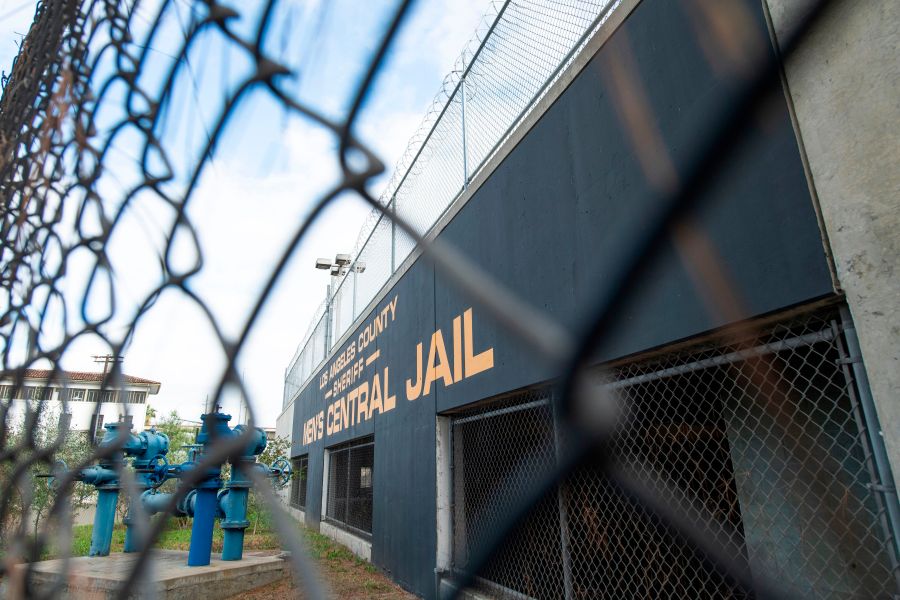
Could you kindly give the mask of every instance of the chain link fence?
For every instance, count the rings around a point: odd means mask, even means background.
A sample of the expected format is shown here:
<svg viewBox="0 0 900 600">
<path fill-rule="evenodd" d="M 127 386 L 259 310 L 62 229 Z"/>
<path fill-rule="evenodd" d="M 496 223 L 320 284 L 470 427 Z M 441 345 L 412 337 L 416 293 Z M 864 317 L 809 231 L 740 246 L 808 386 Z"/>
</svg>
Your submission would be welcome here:
<svg viewBox="0 0 900 600">
<path fill-rule="evenodd" d="M 897 588 L 895 543 L 888 522 L 897 506 L 871 433 L 877 430 L 855 387 L 859 357 L 846 334 L 848 321 L 823 313 L 765 328 L 762 333 L 616 365 L 597 385 L 592 359 L 684 215 L 697 208 L 713 174 L 731 154 L 771 89 L 780 94 L 781 62 L 768 54 L 742 56 L 728 92 L 683 154 L 684 173 L 654 190 L 645 226 L 589 305 L 594 312 L 572 332 L 486 274 L 462 251 L 421 237 L 473 180 L 618 3 L 512 0 L 497 5 L 436 101 L 380 199 L 368 188 L 385 167 L 354 134 L 360 112 L 412 4 L 404 0 L 392 7 L 339 116 L 311 103 L 282 81 L 301 70 L 271 51 L 272 22 L 288 21 L 277 2 L 263 2 L 253 28 L 241 21 L 244 3 L 162 1 L 152 5 L 121 0 L 64 0 L 41 3 L 0 98 L 0 184 L 5 208 L 0 218 L 0 331 L 3 382 L 21 390 L 27 369 L 50 367 L 49 381 L 63 381 L 63 359 L 83 336 L 96 336 L 114 358 L 99 393 L 122 389 L 120 358 L 142 320 L 168 295 L 179 295 L 209 321 L 225 363 L 208 409 L 221 400 L 227 387 L 247 396 L 236 363 L 295 250 L 330 202 L 346 192 L 363 199 L 375 209 L 352 255 L 356 265 L 334 290 L 288 369 L 284 400 L 288 403 L 415 246 L 482 310 L 559 374 L 560 386 L 454 416 L 454 558 L 462 587 L 478 580 L 499 595 L 539 597 L 736 596 L 872 597 Z M 251 92 L 264 95 L 281 113 L 305 118 L 333 139 L 342 170 L 336 188 L 317 197 L 280 252 L 244 320 L 224 324 L 191 284 L 206 266 L 189 203 L 243 101 Z M 7 400 L 0 403 L 0 522 L 3 557 L 0 576 L 16 580 L 26 596 L 34 565 L 49 548 L 68 548 L 75 472 L 117 454 L 119 447 L 88 448 L 60 478 L 44 526 L 35 528 L 31 509 L 35 478 L 62 456 L 66 421 L 48 437 L 35 435 L 45 400 L 28 409 L 21 435 L 14 435 Z M 363 533 L 372 531 L 373 445 L 365 441 L 329 449 L 326 519 Z M 157 280 L 127 309 L 115 280 L 141 268 L 117 242 L 128 218 L 144 218 L 143 210 L 167 215 L 147 272 Z M 293 524 L 263 481 L 255 483 L 308 598 L 326 597 Z M 182 475 L 164 512 L 171 512 L 206 472 L 238 458 L 250 442 L 248 434 L 214 441 L 196 466 Z M 166 518 L 140 525 L 140 549 L 116 593 L 125 599 L 141 588 Z M 197 86 L 191 63 L 210 55 L 213 47 L 240 61 L 227 90 Z M 731 316 L 741 304 L 735 293 L 710 270 L 697 264 L 697 294 Z M 571 410 L 585 404 L 603 407 L 616 396 L 627 413 L 615 430 L 604 416 L 590 432 L 579 431 Z M 696 33 L 713 53 L 726 42 L 718 32 L 741 31 L 740 13 L 721 9 L 725 1 L 702 4 L 718 30 Z M 778 41 L 781 56 L 789 57 L 830 4 L 820 0 Z M 130 471 L 117 464 L 124 502 L 139 496 Z M 179 115 L 202 134 L 186 140 Z M 201 103 L 217 112 L 211 120 L 196 118 Z M 61 595 L 67 566 L 47 595 Z"/>
<path fill-rule="evenodd" d="M 618 4 L 615 0 L 594 0 L 578 2 L 547 2 L 540 0 L 494 3 L 483 19 L 481 27 L 457 61 L 408 146 L 379 202 L 411 225 L 421 236 L 427 233 L 531 111 Z M 364 270 L 349 268 L 344 276 L 332 284 L 324 315 L 331 324 L 327 355 L 415 247 L 414 240 L 378 210 L 374 210 L 360 232 L 351 265 L 361 265 Z M 325 358 L 319 354 L 325 328 L 317 314 L 287 368 L 283 406 L 287 407 Z"/>
<path fill-rule="evenodd" d="M 664 504 L 698 507 L 690 526 L 715 539 L 752 573 L 774 577 L 791 598 L 875 598 L 900 592 L 890 530 L 855 380 L 851 373 L 842 322 L 835 311 L 825 311 L 778 323 L 749 336 L 725 333 L 719 340 L 609 368 L 603 388 L 616 395 L 623 408 L 623 425 L 609 447 L 610 457 L 632 476 L 653 486 Z M 479 585 L 495 596 L 515 598 L 752 598 L 708 563 L 702 555 L 609 481 L 602 469 L 588 467 L 577 470 L 533 507 L 510 541 L 478 574 Z M 554 471 L 561 441 L 555 428 L 549 390 L 528 391 L 453 416 L 454 565 L 465 572 L 471 548 L 480 547 L 497 511 L 504 512 L 532 486 L 537 473 Z"/>
</svg>

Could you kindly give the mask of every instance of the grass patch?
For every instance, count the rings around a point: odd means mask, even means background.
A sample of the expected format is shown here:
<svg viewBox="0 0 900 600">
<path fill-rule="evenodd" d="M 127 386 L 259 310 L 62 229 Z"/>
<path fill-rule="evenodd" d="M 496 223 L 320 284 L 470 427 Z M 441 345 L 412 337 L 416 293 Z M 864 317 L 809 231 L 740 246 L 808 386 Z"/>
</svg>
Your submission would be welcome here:
<svg viewBox="0 0 900 600">
<path fill-rule="evenodd" d="M 375 566 L 353 554 L 350 550 L 327 537 L 298 523 L 296 533 L 304 538 L 305 545 L 335 596 L 345 598 L 363 598 L 373 595 L 383 598 L 411 598 L 386 578 Z M 190 544 L 191 519 L 170 518 L 155 547 L 160 549 L 187 550 Z M 259 519 L 255 535 L 252 524 L 246 531 L 244 550 L 276 550 L 282 547 L 281 541 L 272 527 L 269 519 Z M 73 526 L 72 556 L 85 556 L 89 553 L 92 525 Z M 125 527 L 119 523 L 113 530 L 111 552 L 122 552 L 124 547 Z M 221 552 L 223 536 L 219 521 L 215 522 L 213 534 L 213 552 Z M 249 594 L 245 600 L 272 600 L 262 589 L 260 595 Z M 291 583 L 279 583 L 282 587 Z"/>
<path fill-rule="evenodd" d="M 188 550 L 190 545 L 191 531 L 191 520 L 182 518 L 170 518 L 154 547 L 159 549 L 176 550 Z M 254 535 L 252 526 L 245 531 L 244 550 L 264 550 L 279 549 L 281 545 L 276 534 L 268 526 L 258 527 Z M 73 527 L 71 556 L 87 556 L 89 551 L 93 525 L 79 525 Z M 111 544 L 111 552 L 122 552 L 124 548 L 125 526 L 121 523 L 114 526 Z M 223 532 L 217 519 L 214 525 L 212 548 L 212 552 L 221 552 L 223 541 Z M 51 553 L 47 558 L 55 557 L 58 553 Z"/>
</svg>

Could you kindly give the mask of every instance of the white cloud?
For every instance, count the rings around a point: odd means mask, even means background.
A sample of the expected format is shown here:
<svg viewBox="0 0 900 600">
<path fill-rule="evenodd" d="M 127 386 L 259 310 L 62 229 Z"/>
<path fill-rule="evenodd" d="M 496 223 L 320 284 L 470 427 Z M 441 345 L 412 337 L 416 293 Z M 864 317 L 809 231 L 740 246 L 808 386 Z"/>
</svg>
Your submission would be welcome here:
<svg viewBox="0 0 900 600">
<path fill-rule="evenodd" d="M 334 134 L 298 118 L 287 119 L 275 137 L 254 131 L 254 119 L 261 118 L 272 124 L 271 101 L 262 110 L 245 112 L 229 126 L 240 133 L 208 167 L 189 203 L 188 213 L 197 230 L 205 268 L 190 284 L 230 340 L 239 334 L 266 280 L 315 200 L 338 179 Z M 273 425 L 281 409 L 284 371 L 324 295 L 328 275 L 312 268 L 315 258 L 349 250 L 356 244 L 359 228 L 370 211 L 358 200 L 348 195 L 332 205 L 298 247 L 251 332 L 237 366 L 246 378 L 250 399 L 260 424 Z M 484 0 L 421 2 L 360 121 L 358 132 L 391 168 L 402 154 L 436 91 L 489 4 Z M 185 418 L 196 419 L 206 396 L 213 393 L 225 364 L 222 349 L 204 312 L 180 290 L 167 290 L 140 322 L 124 361 L 125 372 L 162 381 L 161 393 L 151 401 L 161 411 L 177 410 Z M 120 302 L 116 308 L 128 316 L 161 278 L 159 259 L 173 216 L 172 210 L 148 193 L 138 199 L 108 244 L 116 271 L 115 286 Z M 109 351 L 100 339 L 88 335 L 72 344 L 63 360 L 65 368 L 89 370 L 95 368 L 90 355 Z M 112 163 L 111 179 L 102 189 L 114 202 L 123 195 L 112 179 L 126 180 L 136 166 L 124 155 Z M 90 266 L 90 262 L 70 269 L 70 292 L 75 299 Z M 7 33 L 28 24 L 34 11 L 25 11 L 3 25 Z M 197 123 L 197 102 L 181 103 L 182 121 Z M 112 336 L 121 335 L 124 318 L 107 328 Z M 179 250 L 178 265 L 190 257 L 189 243 Z M 224 408 L 237 414 L 234 394 Z M 267 156 L 274 156 L 277 164 L 265 164 Z M 261 159 L 252 165 L 246 157 Z"/>
</svg>

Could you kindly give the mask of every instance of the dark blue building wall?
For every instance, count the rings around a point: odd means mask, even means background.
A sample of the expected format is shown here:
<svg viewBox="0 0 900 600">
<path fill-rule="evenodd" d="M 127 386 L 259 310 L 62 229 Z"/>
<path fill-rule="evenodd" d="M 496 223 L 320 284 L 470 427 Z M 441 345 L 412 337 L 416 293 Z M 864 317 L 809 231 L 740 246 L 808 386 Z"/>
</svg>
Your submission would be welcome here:
<svg viewBox="0 0 900 600">
<path fill-rule="evenodd" d="M 686 150 L 728 89 L 725 81 L 706 61 L 682 2 L 644 0 L 440 235 L 464 251 L 500 281 L 577 333 L 597 292 L 630 249 L 655 196 L 620 117 L 603 68 L 626 55 L 642 88 L 667 156 L 679 174 L 685 170 Z M 390 393 L 396 395 L 396 409 L 304 446 L 302 440 L 304 423 L 339 397 L 326 399 L 315 378 L 296 402 L 293 455 L 309 453 L 307 520 L 314 525 L 321 511 L 323 448 L 375 432 L 373 531 L 373 561 L 406 587 L 429 598 L 434 594 L 435 532 L 435 414 L 547 379 L 553 375 L 520 340 L 511 337 L 424 260 L 417 260 L 371 315 L 377 315 L 396 296 L 396 317 L 361 355 L 381 354 L 362 374 L 365 381 L 388 366 Z M 833 293 L 826 257 L 786 105 L 778 95 L 732 162 L 711 182 L 708 203 L 691 218 L 709 242 L 742 299 L 748 316 L 772 312 Z M 667 248 L 657 262 L 639 297 L 625 312 L 599 360 L 624 356 L 696 335 L 727 323 L 710 314 L 675 248 Z M 446 386 L 439 380 L 428 395 L 407 401 L 404 382 L 416 379 L 416 345 L 421 342 L 426 356 L 433 331 L 441 330 L 448 352 L 452 352 L 453 318 L 472 306 L 474 353 L 492 348 L 494 368 Z M 762 40 L 768 39 L 758 2 L 746 0 Z M 337 352 L 358 341 L 359 328 Z"/>
</svg>

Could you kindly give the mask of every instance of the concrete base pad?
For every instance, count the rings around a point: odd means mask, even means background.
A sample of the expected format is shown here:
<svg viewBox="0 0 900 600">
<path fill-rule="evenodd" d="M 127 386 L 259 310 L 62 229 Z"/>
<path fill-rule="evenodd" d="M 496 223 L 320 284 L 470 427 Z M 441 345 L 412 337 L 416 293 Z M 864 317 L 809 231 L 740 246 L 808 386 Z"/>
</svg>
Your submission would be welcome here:
<svg viewBox="0 0 900 600">
<path fill-rule="evenodd" d="M 213 557 L 209 566 L 199 567 L 187 567 L 187 551 L 155 550 L 140 584 L 130 598 L 158 598 L 162 600 L 186 600 L 230 597 L 282 579 L 290 575 L 289 566 L 282 553 L 262 552 L 245 552 L 241 561 L 223 561 Z M 115 553 L 107 557 L 77 557 L 70 560 L 66 587 L 61 597 L 98 600 L 117 597 L 117 591 L 131 572 L 138 555 Z M 63 566 L 63 560 L 51 560 L 33 564 L 31 582 L 39 594 L 55 583 Z"/>
</svg>

